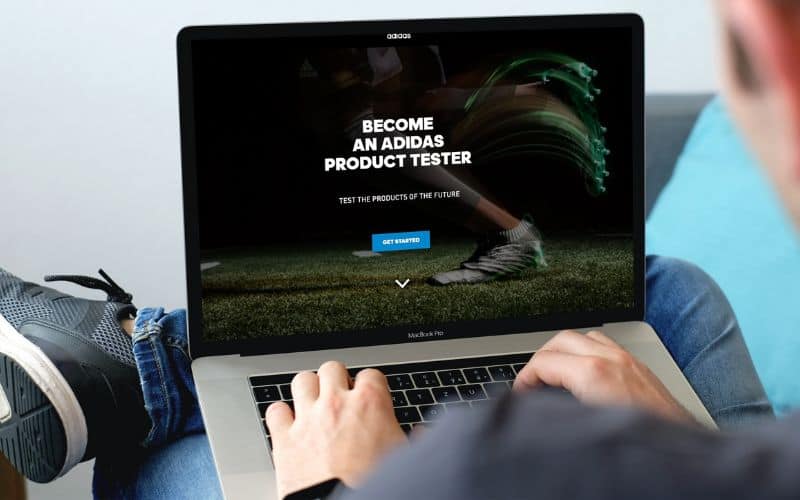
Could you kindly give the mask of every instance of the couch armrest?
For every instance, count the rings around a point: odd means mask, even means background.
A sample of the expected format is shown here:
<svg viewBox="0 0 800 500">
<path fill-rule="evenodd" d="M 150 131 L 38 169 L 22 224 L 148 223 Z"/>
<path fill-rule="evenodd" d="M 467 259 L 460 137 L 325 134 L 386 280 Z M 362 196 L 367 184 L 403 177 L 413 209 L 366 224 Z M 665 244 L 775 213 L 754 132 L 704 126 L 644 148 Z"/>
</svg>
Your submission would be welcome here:
<svg viewBox="0 0 800 500">
<path fill-rule="evenodd" d="M 646 96 L 645 107 L 646 143 L 646 214 L 648 214 L 661 191 L 671 177 L 674 167 L 699 114 L 711 98 L 712 94 L 654 94 Z"/>
<path fill-rule="evenodd" d="M 26 497 L 24 478 L 18 473 L 2 454 L 0 454 L 0 498 L 11 500 L 24 500 Z"/>
</svg>

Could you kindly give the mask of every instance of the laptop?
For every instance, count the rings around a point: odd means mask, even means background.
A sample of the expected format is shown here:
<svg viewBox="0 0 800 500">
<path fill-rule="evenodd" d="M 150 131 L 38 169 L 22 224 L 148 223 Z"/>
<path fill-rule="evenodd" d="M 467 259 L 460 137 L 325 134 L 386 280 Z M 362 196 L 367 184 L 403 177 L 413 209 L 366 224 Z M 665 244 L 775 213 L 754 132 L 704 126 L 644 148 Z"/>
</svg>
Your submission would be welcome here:
<svg viewBox="0 0 800 500">
<path fill-rule="evenodd" d="M 600 329 L 646 363 L 697 420 L 713 427 L 713 421 L 650 326 L 645 323 L 644 249 L 643 24 L 637 15 L 611 15 L 453 19 L 188 27 L 177 35 L 190 347 L 200 403 L 223 491 L 228 499 L 274 498 L 274 471 L 263 410 L 274 401 L 290 401 L 292 375 L 332 359 L 343 361 L 352 372 L 374 366 L 386 373 L 398 422 L 405 430 L 435 425 L 450 413 L 474 411 L 507 393 L 516 374 L 536 350 L 562 329 Z"/>
</svg>

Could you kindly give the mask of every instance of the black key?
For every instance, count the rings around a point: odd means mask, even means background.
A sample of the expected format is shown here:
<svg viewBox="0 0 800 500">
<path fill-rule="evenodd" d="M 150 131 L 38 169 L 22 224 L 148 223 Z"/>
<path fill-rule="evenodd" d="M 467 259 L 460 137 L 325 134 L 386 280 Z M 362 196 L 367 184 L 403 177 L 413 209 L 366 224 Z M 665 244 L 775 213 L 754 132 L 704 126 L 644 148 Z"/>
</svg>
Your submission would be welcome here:
<svg viewBox="0 0 800 500">
<path fill-rule="evenodd" d="M 420 405 L 431 404 L 434 402 L 433 398 L 429 389 L 419 389 L 415 390 L 411 390 L 405 391 L 408 399 L 412 405 Z"/>
<path fill-rule="evenodd" d="M 417 423 L 413 424 L 413 429 L 416 433 L 416 431 L 421 431 L 428 427 L 425 423 Z"/>
<path fill-rule="evenodd" d="M 272 440 L 270 436 L 267 437 L 268 441 L 268 445 L 271 451 L 273 448 Z"/>
<path fill-rule="evenodd" d="M 422 417 L 424 421 L 431 421 L 435 420 L 443 415 L 445 411 L 445 406 L 441 404 L 436 404 L 432 405 L 420 406 L 419 410 L 420 410 Z"/>
<path fill-rule="evenodd" d="M 515 364 L 514 363 L 513 368 L 516 373 L 518 373 L 524 368 L 525 364 Z"/>
<path fill-rule="evenodd" d="M 458 390 L 460 394 L 463 399 L 468 401 L 480 399 L 485 399 L 486 395 L 480 385 L 474 384 L 476 385 L 469 385 L 459 386 Z"/>
<path fill-rule="evenodd" d="M 290 400 L 294 398 L 292 398 L 291 389 L 291 385 L 289 384 L 284 384 L 279 386 L 280 394 L 281 392 L 282 399 L 286 400 Z"/>
<path fill-rule="evenodd" d="M 501 381 L 514 380 L 515 376 L 514 372 L 510 366 L 506 365 L 500 366 L 493 366 L 488 369 L 491 375 L 493 380 L 497 381 Z"/>
<path fill-rule="evenodd" d="M 256 402 L 267 402 L 276 401 L 281 399 L 280 393 L 278 387 L 273 385 L 274 386 L 269 386 L 257 387 L 253 388 L 253 392 L 255 396 Z"/>
<path fill-rule="evenodd" d="M 408 434 L 411 432 L 412 428 L 410 424 L 401 424 L 401 426 L 400 426 L 404 433 Z"/>
<path fill-rule="evenodd" d="M 404 394 L 402 391 L 393 391 L 391 393 L 392 403 L 394 407 L 399 407 L 409 405 Z"/>
<path fill-rule="evenodd" d="M 396 374 L 387 376 L 388 381 L 390 389 L 395 390 L 400 390 L 413 388 L 413 384 L 409 375 L 405 374 Z"/>
<path fill-rule="evenodd" d="M 432 387 L 439 386 L 440 383 L 435 373 L 431 372 L 426 372 L 422 373 L 416 373 L 411 375 L 417 387 L 423 388 L 426 387 Z"/>
<path fill-rule="evenodd" d="M 460 385 L 465 383 L 465 380 L 460 370 L 448 370 L 444 371 L 439 371 L 438 375 L 443 385 Z"/>
<path fill-rule="evenodd" d="M 498 398 L 502 396 L 508 392 L 509 388 L 506 382 L 491 382 L 483 385 L 485 391 L 489 398 Z"/>
<path fill-rule="evenodd" d="M 446 411 L 456 411 L 460 410 L 464 408 L 469 408 L 469 403 L 463 402 L 456 402 L 454 403 L 449 403 L 445 405 L 446 409 Z"/>
<path fill-rule="evenodd" d="M 294 376 L 293 372 L 287 374 L 271 375 L 250 377 L 250 382 L 251 386 L 257 386 L 272 385 L 283 384 L 291 382 L 291 381 Z"/>
<path fill-rule="evenodd" d="M 271 435 L 270 434 L 269 428 L 268 428 L 265 420 L 263 419 L 262 418 L 261 422 L 267 436 Z"/>
<path fill-rule="evenodd" d="M 431 389 L 435 397 L 437 402 L 442 403 L 456 402 L 461 400 L 461 399 L 455 387 L 440 387 Z"/>
<path fill-rule="evenodd" d="M 407 423 L 411 423 L 420 422 L 421 418 L 419 412 L 416 407 L 411 406 L 407 406 L 394 409 L 396 417 L 399 423 L 403 424 Z"/>
<path fill-rule="evenodd" d="M 474 384 L 475 383 L 489 382 L 491 379 L 487 370 L 481 367 L 475 368 L 468 368 L 463 370 L 466 376 L 467 381 Z"/>
</svg>

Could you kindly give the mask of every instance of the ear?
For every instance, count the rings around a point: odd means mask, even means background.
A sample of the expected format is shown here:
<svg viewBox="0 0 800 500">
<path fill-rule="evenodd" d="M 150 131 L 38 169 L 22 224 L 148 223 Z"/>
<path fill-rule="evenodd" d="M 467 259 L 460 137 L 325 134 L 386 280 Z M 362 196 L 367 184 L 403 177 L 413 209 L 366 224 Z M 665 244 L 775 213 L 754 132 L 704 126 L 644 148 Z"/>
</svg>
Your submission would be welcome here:
<svg viewBox="0 0 800 500">
<path fill-rule="evenodd" d="M 770 92 L 777 94 L 783 106 L 787 123 L 792 129 L 792 137 L 800 150 L 800 65 L 798 60 L 800 49 L 800 3 L 775 0 L 725 0 L 731 26 L 737 33 L 751 62 L 758 74 L 759 82 Z M 800 152 L 794 165 L 800 179 Z"/>
</svg>

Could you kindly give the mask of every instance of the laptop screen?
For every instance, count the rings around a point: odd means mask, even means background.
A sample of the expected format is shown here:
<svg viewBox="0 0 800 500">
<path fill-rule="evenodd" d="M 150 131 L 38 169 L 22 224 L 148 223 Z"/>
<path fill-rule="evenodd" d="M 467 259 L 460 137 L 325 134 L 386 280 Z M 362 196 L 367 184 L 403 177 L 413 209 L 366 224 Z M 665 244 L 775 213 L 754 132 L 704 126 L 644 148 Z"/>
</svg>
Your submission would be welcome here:
<svg viewBox="0 0 800 500">
<path fill-rule="evenodd" d="M 534 325 L 581 326 L 568 319 L 633 309 L 636 304 L 635 183 L 632 34 L 630 27 L 523 29 L 426 32 L 406 31 L 362 35 L 201 37 L 191 41 L 191 69 L 203 342 L 265 340 L 275 352 L 339 346 L 389 343 L 527 331 Z"/>
</svg>

